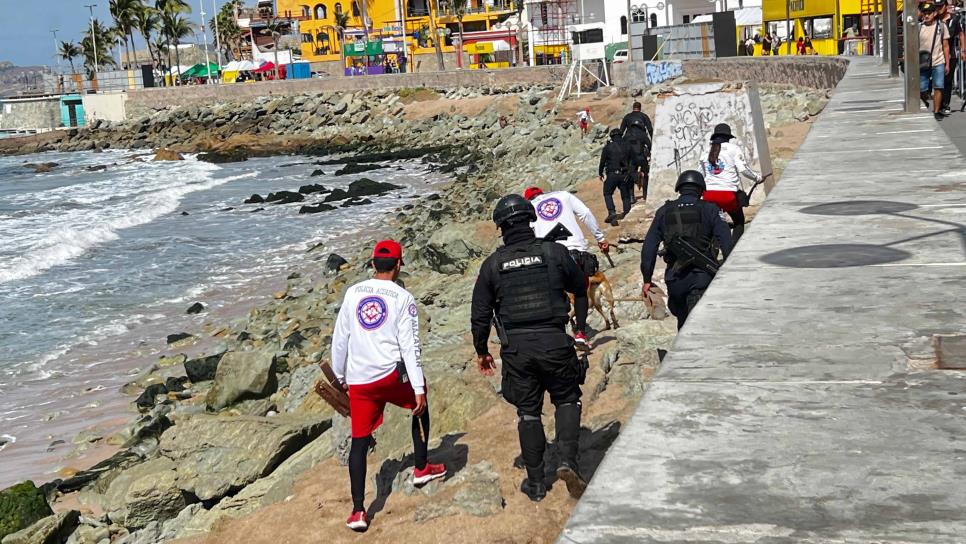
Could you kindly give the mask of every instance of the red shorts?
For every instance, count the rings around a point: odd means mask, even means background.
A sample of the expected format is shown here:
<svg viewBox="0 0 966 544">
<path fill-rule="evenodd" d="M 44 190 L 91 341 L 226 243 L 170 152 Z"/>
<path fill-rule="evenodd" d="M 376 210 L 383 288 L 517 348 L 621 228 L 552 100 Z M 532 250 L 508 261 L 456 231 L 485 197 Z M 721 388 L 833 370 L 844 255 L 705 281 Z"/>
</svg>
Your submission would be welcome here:
<svg viewBox="0 0 966 544">
<path fill-rule="evenodd" d="M 739 210 L 739 205 L 736 192 L 728 191 L 713 191 L 704 191 L 702 198 L 703 200 L 714 203 L 720 208 L 727 213 L 732 213 Z"/>
<path fill-rule="evenodd" d="M 413 409 L 416 405 L 415 393 L 410 383 L 399 383 L 398 371 L 394 371 L 389 375 L 372 383 L 357 385 L 349 385 L 349 396 L 351 427 L 351 434 L 353 438 L 362 438 L 370 435 L 383 423 L 383 414 L 386 404 L 390 403 L 406 409 Z"/>
<path fill-rule="evenodd" d="M 583 129 L 587 129 L 589 125 L 589 122 L 585 120 L 581 120 L 580 123 L 580 128 Z"/>
</svg>

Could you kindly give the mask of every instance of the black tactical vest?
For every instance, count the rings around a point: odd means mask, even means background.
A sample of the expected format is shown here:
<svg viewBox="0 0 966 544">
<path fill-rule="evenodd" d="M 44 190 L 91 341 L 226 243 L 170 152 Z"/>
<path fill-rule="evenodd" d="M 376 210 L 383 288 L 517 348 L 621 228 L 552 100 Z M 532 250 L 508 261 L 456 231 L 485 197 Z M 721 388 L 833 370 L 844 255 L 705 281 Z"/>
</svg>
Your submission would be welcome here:
<svg viewBox="0 0 966 544">
<path fill-rule="evenodd" d="M 710 237 L 706 231 L 707 227 L 703 224 L 700 209 L 701 202 L 687 203 L 675 201 L 668 201 L 668 209 L 664 217 L 663 231 L 666 242 L 676 237 L 682 237 L 692 245 L 713 258 L 711 251 Z"/>
<path fill-rule="evenodd" d="M 528 245 L 511 249 L 505 246 L 496 250 L 494 262 L 498 272 L 497 293 L 498 314 L 506 329 L 549 326 L 557 326 L 566 322 L 571 308 L 564 289 L 564 280 L 561 269 L 551 259 L 547 246 L 553 243 L 537 239 Z"/>
</svg>

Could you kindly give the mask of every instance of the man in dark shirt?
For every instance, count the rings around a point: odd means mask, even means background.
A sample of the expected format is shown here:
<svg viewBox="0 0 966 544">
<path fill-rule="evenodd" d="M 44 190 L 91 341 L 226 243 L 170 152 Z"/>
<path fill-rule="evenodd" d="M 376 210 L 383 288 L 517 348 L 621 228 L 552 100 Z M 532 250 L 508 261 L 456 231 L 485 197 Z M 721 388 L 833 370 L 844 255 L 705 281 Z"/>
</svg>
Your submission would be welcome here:
<svg viewBox="0 0 966 544">
<path fill-rule="evenodd" d="M 649 171 L 649 161 L 653 131 L 653 126 L 648 116 L 641 111 L 642 106 L 640 102 L 635 101 L 632 106 L 632 111 L 623 118 L 620 128 L 623 137 L 631 151 L 630 170 L 632 175 L 630 181 L 638 184 L 642 191 L 642 198 L 646 200 L 647 194 L 647 186 Z"/>
<path fill-rule="evenodd" d="M 631 158 L 631 151 L 623 138 L 619 129 L 613 129 L 610 134 L 612 140 L 605 145 L 601 154 L 598 171 L 599 178 L 603 181 L 603 194 L 608 214 L 604 221 L 614 226 L 618 226 L 618 220 L 629 212 L 633 203 L 632 198 L 632 186 L 628 182 Z M 623 207 L 623 214 L 618 216 L 613 198 L 613 194 L 619 188 Z"/>
<path fill-rule="evenodd" d="M 706 186 L 702 174 L 694 170 L 681 173 L 675 188 L 681 194 L 678 199 L 666 203 L 656 212 L 643 244 L 641 262 L 641 271 L 643 279 L 642 293 L 646 296 L 650 289 L 660 243 L 664 242 L 667 251 L 664 258 L 666 265 L 665 280 L 668 290 L 668 309 L 677 317 L 679 330 L 683 326 L 689 314 L 713 279 L 714 275 L 693 264 L 681 266 L 688 258 L 667 249 L 672 236 L 682 236 L 709 258 L 716 261 L 716 252 L 710 242 L 713 236 L 724 256 L 729 254 L 732 246 L 729 228 L 719 215 L 719 208 L 711 203 L 700 200 Z"/>
<path fill-rule="evenodd" d="M 490 329 L 495 316 L 501 345 L 502 371 L 502 395 L 517 408 L 519 438 L 527 476 L 520 488 L 532 501 L 541 501 L 546 495 L 544 457 L 546 442 L 541 416 L 544 396 L 548 392 L 555 407 L 556 441 L 561 457 L 556 473 L 573 497 L 579 498 L 586 486 L 578 468 L 578 442 L 581 412 L 581 375 L 586 369 L 576 355 L 573 338 L 566 333 L 570 308 L 567 293 L 573 294 L 577 330 L 585 330 L 588 305 L 585 276 L 562 244 L 536 238 L 529 224 L 537 219 L 533 206 L 519 194 L 502 197 L 495 207 L 493 217 L 502 234 L 504 245 L 483 262 L 472 296 L 471 329 L 480 371 L 487 376 L 494 375 L 495 363 L 487 348 Z"/>
</svg>

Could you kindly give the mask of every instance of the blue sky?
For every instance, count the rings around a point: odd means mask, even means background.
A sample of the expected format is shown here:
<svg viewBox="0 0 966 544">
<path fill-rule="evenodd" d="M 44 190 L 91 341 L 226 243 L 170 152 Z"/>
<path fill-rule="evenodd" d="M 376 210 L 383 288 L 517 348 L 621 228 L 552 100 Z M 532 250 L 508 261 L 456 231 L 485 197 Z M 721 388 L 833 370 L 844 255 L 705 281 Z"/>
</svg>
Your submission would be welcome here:
<svg viewBox="0 0 966 544">
<path fill-rule="evenodd" d="M 18 65 L 56 65 L 54 54 L 54 41 L 50 30 L 59 29 L 57 40 L 79 41 L 89 22 L 89 11 L 84 4 L 98 4 L 94 9 L 95 17 L 105 22 L 110 21 L 108 6 L 109 0 L 0 0 L 0 61 L 11 61 Z M 211 0 L 205 0 L 206 12 L 211 10 Z M 139 47 L 143 48 L 143 41 L 140 36 L 135 36 Z M 197 11 L 197 0 L 191 0 L 192 8 Z M 192 22 L 197 23 L 198 14 L 192 13 Z"/>
</svg>

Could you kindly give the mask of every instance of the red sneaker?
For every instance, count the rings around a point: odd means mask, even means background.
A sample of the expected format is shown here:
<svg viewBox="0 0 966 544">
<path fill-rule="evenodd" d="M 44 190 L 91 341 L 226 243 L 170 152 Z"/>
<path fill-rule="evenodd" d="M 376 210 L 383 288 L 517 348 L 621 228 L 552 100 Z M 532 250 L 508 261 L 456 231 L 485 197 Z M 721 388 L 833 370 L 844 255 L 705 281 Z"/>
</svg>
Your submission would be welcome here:
<svg viewBox="0 0 966 544">
<path fill-rule="evenodd" d="M 423 469 L 414 469 L 413 476 L 413 484 L 417 486 L 425 484 L 431 481 L 445 476 L 447 472 L 443 464 L 435 464 L 427 463 Z"/>
<path fill-rule="evenodd" d="M 365 510 L 353 512 L 346 521 L 346 526 L 356 532 L 364 532 L 368 529 L 369 523 L 368 517 Z"/>
<path fill-rule="evenodd" d="M 584 350 L 588 350 L 589 346 L 588 341 L 586 335 L 582 332 L 577 332 L 574 337 L 574 340 L 577 348 Z"/>
</svg>

